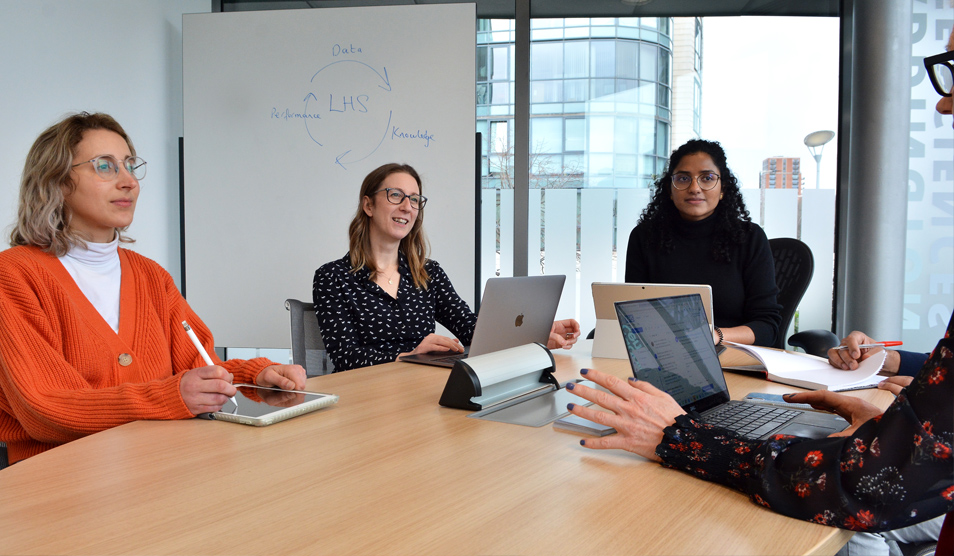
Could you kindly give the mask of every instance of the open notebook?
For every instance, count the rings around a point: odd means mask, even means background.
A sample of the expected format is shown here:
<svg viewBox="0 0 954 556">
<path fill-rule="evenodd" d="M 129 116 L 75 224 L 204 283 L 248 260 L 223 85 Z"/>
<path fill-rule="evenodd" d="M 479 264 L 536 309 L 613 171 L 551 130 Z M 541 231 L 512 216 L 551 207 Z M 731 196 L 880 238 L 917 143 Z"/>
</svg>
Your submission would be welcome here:
<svg viewBox="0 0 954 556">
<path fill-rule="evenodd" d="M 758 360 L 762 365 L 726 367 L 726 370 L 754 372 L 772 381 L 814 390 L 831 390 L 835 391 L 875 385 L 885 378 L 877 374 L 883 366 L 887 353 L 883 350 L 872 355 L 860 363 L 858 369 L 851 371 L 845 371 L 831 366 L 826 359 L 804 354 L 790 352 L 769 348 L 724 342 L 731 348 L 743 351 Z"/>
</svg>

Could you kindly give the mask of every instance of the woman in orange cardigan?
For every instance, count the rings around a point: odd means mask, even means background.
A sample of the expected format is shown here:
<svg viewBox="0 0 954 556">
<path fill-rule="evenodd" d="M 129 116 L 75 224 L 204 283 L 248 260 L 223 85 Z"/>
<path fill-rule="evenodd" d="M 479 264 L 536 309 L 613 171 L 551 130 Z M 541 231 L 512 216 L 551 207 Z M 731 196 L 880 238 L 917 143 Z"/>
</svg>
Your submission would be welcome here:
<svg viewBox="0 0 954 556">
<path fill-rule="evenodd" d="M 208 352 L 214 355 L 212 334 L 180 295 L 170 275 L 155 262 L 118 245 L 133 241 L 123 234 L 132 221 L 146 167 L 122 127 L 109 115 L 81 113 L 69 116 L 40 134 L 27 156 L 21 184 L 17 221 L 11 235 L 11 248 L 0 253 L 0 441 L 6 442 L 11 463 L 86 435 L 140 419 L 186 419 L 204 412 L 218 411 L 236 391 L 231 381 L 292 389 L 304 389 L 305 372 L 300 366 L 279 365 L 265 359 L 219 361 L 207 367 L 180 324 L 187 320 Z"/>
</svg>

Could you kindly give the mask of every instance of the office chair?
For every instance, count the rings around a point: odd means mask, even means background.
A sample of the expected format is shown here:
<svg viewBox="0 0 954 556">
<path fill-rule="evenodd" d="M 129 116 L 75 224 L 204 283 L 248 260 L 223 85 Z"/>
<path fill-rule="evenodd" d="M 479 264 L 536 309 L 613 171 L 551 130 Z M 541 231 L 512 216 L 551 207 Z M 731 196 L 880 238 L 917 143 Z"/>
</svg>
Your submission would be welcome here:
<svg viewBox="0 0 954 556">
<path fill-rule="evenodd" d="M 776 283 L 779 290 L 778 301 L 782 306 L 782 322 L 779 330 L 780 334 L 776 347 L 784 348 L 784 336 L 787 332 L 798 306 L 811 281 L 814 266 L 813 255 L 809 247 L 801 241 L 791 238 L 772 238 L 769 242 L 775 262 Z M 796 333 L 788 338 L 788 344 L 793 347 L 802 348 L 806 353 L 827 359 L 827 351 L 840 343 L 838 337 L 829 330 L 819 329 L 812 329 Z"/>
<path fill-rule="evenodd" d="M 302 366 L 306 371 L 307 376 L 318 376 L 333 372 L 334 368 L 325 348 L 320 332 L 314 306 L 312 303 L 306 303 L 296 299 L 285 299 L 285 307 L 290 313 L 290 328 L 293 363 Z"/>
<path fill-rule="evenodd" d="M 779 291 L 777 299 L 778 303 L 782 305 L 781 314 L 782 318 L 779 328 L 779 335 L 775 347 L 780 348 L 785 348 L 784 336 L 787 332 L 796 312 L 798 305 L 806 292 L 812 278 L 814 267 L 814 261 L 812 251 L 805 243 L 793 238 L 773 238 L 768 241 L 774 258 L 776 283 Z"/>
<path fill-rule="evenodd" d="M 827 358 L 827 350 L 840 344 L 840 340 L 835 334 L 828 330 L 820 329 L 813 329 L 798 332 L 788 338 L 789 345 L 795 347 L 803 349 L 806 353 L 820 357 Z"/>
</svg>

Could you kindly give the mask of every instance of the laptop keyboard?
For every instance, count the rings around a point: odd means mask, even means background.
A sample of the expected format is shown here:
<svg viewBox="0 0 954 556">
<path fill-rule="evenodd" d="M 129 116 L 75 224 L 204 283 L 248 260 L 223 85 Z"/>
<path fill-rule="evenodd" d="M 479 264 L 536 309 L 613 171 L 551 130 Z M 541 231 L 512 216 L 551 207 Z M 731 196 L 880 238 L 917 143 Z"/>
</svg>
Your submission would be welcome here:
<svg viewBox="0 0 954 556">
<path fill-rule="evenodd" d="M 798 411 L 735 401 L 731 401 L 718 407 L 703 415 L 704 421 L 710 424 L 731 430 L 745 437 L 756 439 L 796 418 L 801 413 Z"/>
</svg>

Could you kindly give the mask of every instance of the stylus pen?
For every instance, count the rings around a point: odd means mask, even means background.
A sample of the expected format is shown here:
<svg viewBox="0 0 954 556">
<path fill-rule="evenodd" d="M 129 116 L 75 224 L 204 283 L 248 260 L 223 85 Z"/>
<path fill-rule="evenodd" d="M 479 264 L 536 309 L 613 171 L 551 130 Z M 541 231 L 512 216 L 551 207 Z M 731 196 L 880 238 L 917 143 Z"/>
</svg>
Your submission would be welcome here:
<svg viewBox="0 0 954 556">
<path fill-rule="evenodd" d="M 206 364 L 210 366 L 216 365 L 215 364 L 191 328 L 186 321 L 182 321 L 182 324 L 187 334 L 203 359 Z M 234 396 L 230 397 L 233 404 L 238 405 Z"/>
<path fill-rule="evenodd" d="M 891 347 L 903 345 L 903 341 L 886 341 L 882 342 L 867 344 L 860 344 L 856 347 L 863 349 L 875 348 L 884 347 Z M 839 347 L 836 349 L 842 350 L 849 349 L 850 346 L 844 345 Z"/>
</svg>

